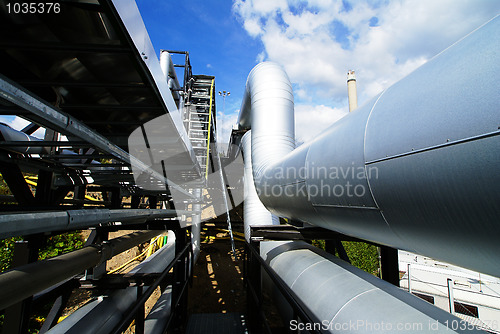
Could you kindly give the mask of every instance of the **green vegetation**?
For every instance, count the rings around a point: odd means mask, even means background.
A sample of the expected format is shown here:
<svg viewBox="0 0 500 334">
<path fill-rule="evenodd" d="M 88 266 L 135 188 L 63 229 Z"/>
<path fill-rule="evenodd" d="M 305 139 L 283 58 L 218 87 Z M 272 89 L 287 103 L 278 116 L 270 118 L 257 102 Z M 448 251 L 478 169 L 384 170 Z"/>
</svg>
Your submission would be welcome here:
<svg viewBox="0 0 500 334">
<path fill-rule="evenodd" d="M 39 260 L 49 258 L 76 250 L 82 248 L 84 245 L 84 241 L 80 232 L 74 232 L 70 233 L 66 233 L 50 237 L 47 240 L 46 246 L 40 250 L 39 255 Z"/>
<path fill-rule="evenodd" d="M 41 260 L 64 254 L 83 247 L 84 245 L 84 241 L 80 232 L 73 232 L 54 236 L 48 237 L 44 246 L 39 250 L 39 260 Z M 7 238 L 9 239 L 0 240 L 0 271 L 2 272 L 10 268 L 12 262 L 15 242 L 24 239 L 20 237 Z M 46 315 L 50 309 L 50 304 L 34 312 L 30 318 L 28 333 L 38 333 L 42 325 Z M 0 332 L 3 326 L 4 315 L 3 312 L 0 316 Z"/>
<path fill-rule="evenodd" d="M 376 246 L 365 243 L 359 242 L 342 242 L 349 258 L 351 262 L 354 266 L 374 275 L 379 276 L 379 264 L 377 248 Z"/>
<path fill-rule="evenodd" d="M 20 237 L 13 237 L 15 238 L 10 238 L 2 240 L 0 240 L 0 272 L 2 272 L 10 268 L 12 261 L 13 257 L 14 245 L 16 241 L 22 240 L 22 238 Z"/>
<path fill-rule="evenodd" d="M 79 231 L 70 233 L 66 233 L 59 235 L 48 237 L 44 246 L 39 250 L 39 260 L 41 260 L 64 254 L 83 247 L 84 241 Z M 14 237 L 0 240 L 0 271 L 2 272 L 10 268 L 13 257 L 14 245 L 16 241 L 24 240 L 20 237 Z"/>
<path fill-rule="evenodd" d="M 48 237 L 44 245 L 39 252 L 39 260 L 41 260 L 63 254 L 83 247 L 84 242 L 81 236 L 80 232 L 73 232 L 71 233 L 66 233 L 59 235 Z M 0 240 L 0 273 L 10 268 L 12 262 L 14 246 L 16 241 L 24 240 L 20 237 L 14 237 Z M 0 175 L 0 195 L 12 195 L 12 194 L 1 174 Z"/>
<path fill-rule="evenodd" d="M 43 246 L 39 251 L 39 260 L 50 258 L 79 249 L 84 246 L 84 241 L 80 232 L 71 232 L 53 236 L 46 238 Z M 12 263 L 15 243 L 24 239 L 21 237 L 13 237 L 1 240 L 0 241 L 0 272 L 10 269 Z M 39 310 L 35 311 L 30 319 L 28 333 L 38 333 L 44 320 L 45 315 L 50 311 L 50 305 L 47 305 Z M 1 174 L 0 175 L 0 195 L 12 195 L 12 194 Z M 4 320 L 4 315 L 3 311 L 0 315 L 0 332 L 2 328 Z"/>
<path fill-rule="evenodd" d="M 379 273 L 379 263 L 378 256 L 377 247 L 366 243 L 358 242 L 343 241 L 342 243 L 350 260 L 352 265 L 365 271 L 376 276 L 380 276 Z M 325 240 L 313 240 L 312 245 L 321 249 L 325 249 Z"/>
<path fill-rule="evenodd" d="M 4 179 L 2 175 L 0 173 L 0 195 L 12 195 L 12 194 Z"/>
</svg>

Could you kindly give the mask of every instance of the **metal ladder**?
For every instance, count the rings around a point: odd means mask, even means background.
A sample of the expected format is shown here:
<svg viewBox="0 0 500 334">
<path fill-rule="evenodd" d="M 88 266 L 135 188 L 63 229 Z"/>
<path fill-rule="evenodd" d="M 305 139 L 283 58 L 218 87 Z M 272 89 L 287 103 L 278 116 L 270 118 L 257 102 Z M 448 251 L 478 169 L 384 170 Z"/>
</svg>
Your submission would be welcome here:
<svg viewBox="0 0 500 334">
<path fill-rule="evenodd" d="M 215 106 L 213 77 L 205 76 L 193 76 L 193 81 L 190 87 L 189 101 L 186 105 L 186 111 L 184 115 L 184 121 L 189 138 L 193 147 L 194 152 L 203 173 L 206 174 L 208 169 L 206 164 L 209 162 L 208 155 L 208 146 L 211 140 L 211 136 L 215 133 L 215 117 L 210 114 L 215 112 Z"/>
</svg>

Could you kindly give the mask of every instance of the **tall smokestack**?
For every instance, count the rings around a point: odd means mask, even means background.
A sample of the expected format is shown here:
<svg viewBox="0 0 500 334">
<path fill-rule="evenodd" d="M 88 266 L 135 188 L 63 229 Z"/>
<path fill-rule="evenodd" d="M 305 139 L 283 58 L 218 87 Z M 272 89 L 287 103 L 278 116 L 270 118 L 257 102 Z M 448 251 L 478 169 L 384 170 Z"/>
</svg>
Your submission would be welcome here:
<svg viewBox="0 0 500 334">
<path fill-rule="evenodd" d="M 349 70 L 347 74 L 348 99 L 349 103 L 349 112 L 351 112 L 357 108 L 357 93 L 356 84 L 355 71 L 351 70 Z"/>
</svg>

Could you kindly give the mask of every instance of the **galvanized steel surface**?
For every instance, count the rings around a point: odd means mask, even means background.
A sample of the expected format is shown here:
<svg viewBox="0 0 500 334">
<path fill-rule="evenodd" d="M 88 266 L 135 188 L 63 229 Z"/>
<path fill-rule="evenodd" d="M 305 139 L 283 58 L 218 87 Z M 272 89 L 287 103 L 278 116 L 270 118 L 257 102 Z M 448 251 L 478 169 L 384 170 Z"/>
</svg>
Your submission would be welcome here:
<svg viewBox="0 0 500 334">
<path fill-rule="evenodd" d="M 499 90 L 497 81 L 500 76 L 500 21 L 497 17 L 446 50 L 366 104 L 337 122 L 316 138 L 280 159 L 285 153 L 293 149 L 293 105 L 286 76 L 278 65 L 266 63 L 257 65 L 250 74 L 240 116 L 240 128 L 252 128 L 253 149 L 252 153 L 255 184 L 262 202 L 273 214 L 305 221 L 350 235 L 397 248 L 415 252 L 499 277 L 500 231 L 500 172 Z"/>
<path fill-rule="evenodd" d="M 260 242 L 261 255 L 270 266 L 308 307 L 321 322 L 317 325 L 321 332 L 330 333 L 428 333 L 483 332 L 478 330 L 470 330 L 472 326 L 460 327 L 462 320 L 393 285 L 357 268 L 338 258 L 304 242 L 296 241 L 292 242 Z"/>
</svg>

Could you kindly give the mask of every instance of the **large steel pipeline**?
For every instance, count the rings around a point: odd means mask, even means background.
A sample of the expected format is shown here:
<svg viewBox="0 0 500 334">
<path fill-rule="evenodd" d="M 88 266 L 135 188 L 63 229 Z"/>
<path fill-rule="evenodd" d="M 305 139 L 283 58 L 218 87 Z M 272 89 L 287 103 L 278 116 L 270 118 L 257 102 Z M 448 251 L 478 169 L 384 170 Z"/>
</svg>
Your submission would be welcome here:
<svg viewBox="0 0 500 334">
<path fill-rule="evenodd" d="M 41 139 L 29 135 L 20 131 L 18 131 L 3 123 L 0 123 L 0 134 L 2 138 L 6 141 L 18 142 L 23 141 L 29 142 L 31 141 L 35 141 L 39 142 Z M 11 149 L 19 153 L 38 154 L 43 153 L 47 151 L 46 148 L 37 146 L 30 147 L 28 143 L 26 147 L 14 147 Z"/>
<path fill-rule="evenodd" d="M 338 258 L 304 242 L 271 242 L 260 242 L 260 255 L 267 265 L 293 293 L 300 302 L 312 323 L 300 323 L 283 295 L 272 282 L 271 277 L 267 275 L 267 267 L 262 276 L 262 288 L 272 295 L 276 305 L 289 329 L 313 328 L 323 333 L 354 332 L 358 333 L 393 332 L 415 332 L 432 333 L 449 331 L 454 333 L 456 329 L 465 329 L 457 332 L 479 332 L 460 319 L 392 285 L 343 261 Z M 251 148 L 250 134 L 247 132 L 243 138 L 242 143 L 245 159 L 245 196 L 244 211 L 245 233 L 247 227 L 262 224 L 269 225 L 273 223 L 273 216 L 260 202 L 251 178 L 252 167 L 247 158 L 248 152 Z"/>
<path fill-rule="evenodd" d="M 75 251 L 48 259 L 21 266 L 0 274 L 0 286 L 9 288 L 4 288 L 0 289 L 0 310 L 25 299 L 34 294 L 50 287 L 57 283 L 80 273 L 89 268 L 94 267 L 120 253 L 137 245 L 148 241 L 164 231 L 143 231 L 133 233 L 113 239 L 98 245 L 91 245 Z"/>
<path fill-rule="evenodd" d="M 260 63 L 249 74 L 239 120 L 240 128 L 252 128 L 252 161 L 255 185 L 261 201 L 274 214 L 311 223 L 349 235 L 397 248 L 411 251 L 495 276 L 500 276 L 500 244 L 497 239 L 500 234 L 500 172 L 499 90 L 497 81 L 500 76 L 500 19 L 496 17 L 444 51 L 367 103 L 334 124 L 315 139 L 293 150 L 294 114 L 292 89 L 287 74 L 275 63 Z"/>
</svg>

